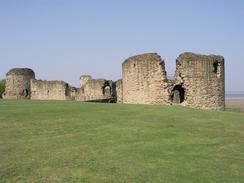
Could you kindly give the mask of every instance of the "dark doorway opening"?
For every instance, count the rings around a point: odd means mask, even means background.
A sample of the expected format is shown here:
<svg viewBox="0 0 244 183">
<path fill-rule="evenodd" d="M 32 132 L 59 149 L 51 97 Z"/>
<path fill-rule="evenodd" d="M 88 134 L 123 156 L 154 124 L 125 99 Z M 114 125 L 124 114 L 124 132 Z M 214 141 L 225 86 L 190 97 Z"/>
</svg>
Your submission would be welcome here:
<svg viewBox="0 0 244 183">
<path fill-rule="evenodd" d="M 69 87 L 69 86 L 66 82 L 65 87 L 65 96 L 69 96 L 69 90 L 70 92 Z"/>
<path fill-rule="evenodd" d="M 184 102 L 185 98 L 185 89 L 181 86 L 183 85 L 178 85 L 174 86 L 174 87 L 172 91 L 171 98 L 172 102 L 176 104 L 180 104 L 180 103 Z"/>
<path fill-rule="evenodd" d="M 22 91 L 22 96 L 26 98 L 29 96 L 29 92 L 28 89 L 26 89 Z"/>
</svg>

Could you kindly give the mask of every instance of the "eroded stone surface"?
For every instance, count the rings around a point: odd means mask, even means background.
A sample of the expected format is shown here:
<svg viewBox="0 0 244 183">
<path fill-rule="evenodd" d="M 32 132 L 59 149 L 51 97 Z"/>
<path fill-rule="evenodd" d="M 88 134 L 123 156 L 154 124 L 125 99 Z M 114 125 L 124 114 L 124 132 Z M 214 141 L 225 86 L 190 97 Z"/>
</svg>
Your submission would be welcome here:
<svg viewBox="0 0 244 183">
<path fill-rule="evenodd" d="M 215 55 L 203 55 L 186 52 L 180 55 L 176 60 L 176 71 L 173 79 L 168 79 L 165 69 L 165 63 L 157 53 L 148 53 L 131 57 L 125 60 L 122 65 L 122 79 L 115 82 L 104 79 L 93 79 L 88 75 L 84 75 L 80 77 L 80 88 L 71 87 L 66 83 L 62 81 L 47 81 L 35 80 L 35 74 L 31 69 L 23 68 L 11 69 L 6 75 L 6 90 L 3 97 L 10 99 L 28 99 L 51 100 L 68 100 L 104 102 L 112 102 L 134 104 L 165 104 L 189 106 L 189 107 L 206 109 L 223 110 L 225 107 L 225 86 L 224 57 Z"/>
<path fill-rule="evenodd" d="M 123 103 L 140 104 L 165 104 L 169 102 L 169 94 L 167 78 L 165 68 L 165 63 L 158 54 L 154 53 L 150 53 L 141 55 L 131 57 L 124 61 L 122 65 L 123 87 Z"/>
<path fill-rule="evenodd" d="M 68 84 L 63 81 L 48 81 L 36 80 L 32 79 L 31 82 L 31 99 L 38 100 L 63 100 L 70 99 L 70 88 Z"/>
<path fill-rule="evenodd" d="M 6 81 L 5 92 L 3 96 L 3 98 L 8 99 L 30 99 L 30 94 L 31 90 L 30 85 L 30 81 L 31 79 L 35 79 L 35 75 L 34 71 L 28 68 L 13 68 L 15 69 L 11 69 L 6 75 Z"/>
<path fill-rule="evenodd" d="M 76 100 L 81 101 L 93 101 L 100 102 L 98 101 L 105 102 L 111 102 L 115 100 L 114 91 L 113 81 L 109 80 L 101 79 L 92 79 L 92 77 L 90 76 L 81 76 L 80 79 L 81 87 L 78 91 L 77 93 Z"/>
<path fill-rule="evenodd" d="M 192 53 L 183 53 L 177 58 L 176 63 L 176 71 L 174 81 L 174 85 L 180 85 L 184 88 L 185 92 L 185 96 L 183 104 L 184 105 L 196 108 L 213 109 L 225 109 L 225 89 L 224 66 L 224 59 L 222 56 L 210 55 L 209 56 L 196 54 Z"/>
<path fill-rule="evenodd" d="M 123 64 L 123 103 L 140 104 L 153 104 L 157 103 L 162 104 L 177 104 L 197 108 L 221 110 L 225 109 L 225 92 L 224 63 L 224 59 L 222 56 L 210 55 L 209 56 L 191 53 L 184 53 L 179 56 L 176 61 L 176 72 L 173 80 L 168 80 L 167 78 L 163 60 L 156 54 L 148 53 L 150 54 L 144 54 L 132 57 L 126 60 Z"/>
<path fill-rule="evenodd" d="M 115 82 L 117 83 L 115 84 L 116 86 L 116 102 L 119 103 L 123 103 L 123 86 L 122 79 L 119 80 Z"/>
</svg>

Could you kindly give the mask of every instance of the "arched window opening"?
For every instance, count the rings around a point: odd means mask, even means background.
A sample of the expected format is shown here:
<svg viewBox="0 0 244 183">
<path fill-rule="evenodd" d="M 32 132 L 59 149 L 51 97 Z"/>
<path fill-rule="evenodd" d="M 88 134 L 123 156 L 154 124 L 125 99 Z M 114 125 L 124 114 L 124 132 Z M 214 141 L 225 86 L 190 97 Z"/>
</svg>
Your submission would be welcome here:
<svg viewBox="0 0 244 183">
<path fill-rule="evenodd" d="M 108 98 L 111 94 L 111 89 L 110 85 L 108 81 L 107 80 L 104 84 L 103 89 L 103 95 L 107 96 Z"/>
<path fill-rule="evenodd" d="M 213 72 L 217 74 L 218 70 L 218 64 L 219 66 L 218 62 L 214 62 L 213 65 Z"/>
</svg>

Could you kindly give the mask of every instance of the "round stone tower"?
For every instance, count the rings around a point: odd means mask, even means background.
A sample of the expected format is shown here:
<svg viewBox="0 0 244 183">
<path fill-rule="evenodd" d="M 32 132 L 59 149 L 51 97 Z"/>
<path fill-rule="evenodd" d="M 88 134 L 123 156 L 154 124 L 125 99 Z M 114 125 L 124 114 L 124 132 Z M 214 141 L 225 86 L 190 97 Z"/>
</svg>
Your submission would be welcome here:
<svg viewBox="0 0 244 183">
<path fill-rule="evenodd" d="M 123 86 L 122 93 L 123 103 L 140 104 L 165 104 L 169 103 L 169 95 L 167 78 L 165 69 L 165 65 L 164 61 L 158 54 L 154 53 L 147 53 L 131 57 L 124 61 L 122 65 L 122 80 Z"/>
<path fill-rule="evenodd" d="M 31 89 L 30 85 L 30 81 L 31 79 L 35 79 L 35 74 L 32 69 L 26 68 L 13 68 L 15 69 L 11 69 L 6 75 L 6 86 L 4 96 L 5 99 L 30 99 Z"/>
<path fill-rule="evenodd" d="M 177 58 L 176 63 L 176 69 L 174 85 L 172 89 L 172 102 L 181 103 L 184 105 L 189 106 L 195 108 L 209 109 L 222 110 L 225 108 L 225 82 L 224 63 L 224 59 L 222 56 L 212 55 L 201 55 L 187 52 L 182 54 Z"/>
</svg>

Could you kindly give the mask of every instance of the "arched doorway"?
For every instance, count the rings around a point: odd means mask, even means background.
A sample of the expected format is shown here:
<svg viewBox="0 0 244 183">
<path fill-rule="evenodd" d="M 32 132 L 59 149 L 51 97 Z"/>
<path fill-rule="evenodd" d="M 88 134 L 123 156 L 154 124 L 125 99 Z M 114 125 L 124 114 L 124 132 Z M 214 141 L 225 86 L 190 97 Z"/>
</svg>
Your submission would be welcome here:
<svg viewBox="0 0 244 183">
<path fill-rule="evenodd" d="M 110 97 L 111 95 L 111 90 L 110 83 L 107 81 L 106 80 L 102 88 L 103 92 L 103 95 L 107 97 Z"/>
<path fill-rule="evenodd" d="M 185 98 L 185 89 L 181 86 L 183 85 L 178 85 L 174 86 L 174 87 L 172 91 L 171 98 L 172 102 L 176 104 L 180 104 L 180 103 L 184 102 Z"/>
</svg>

